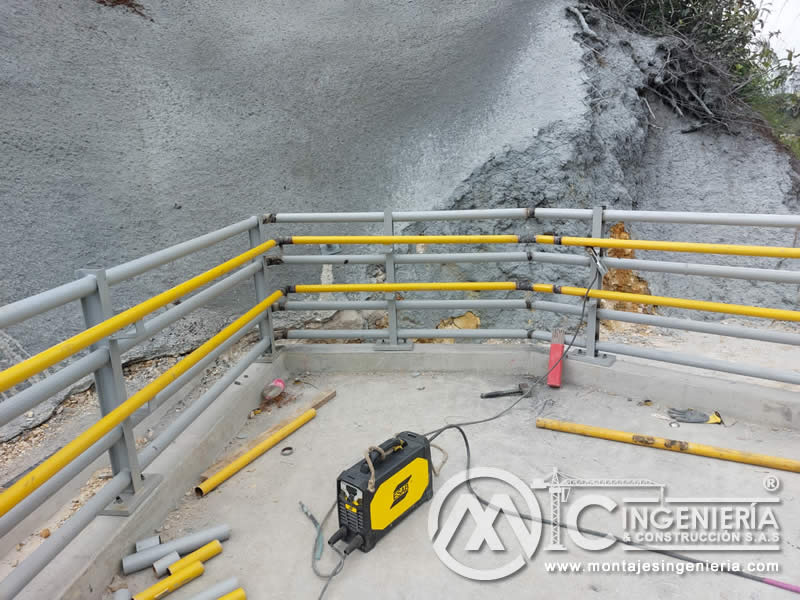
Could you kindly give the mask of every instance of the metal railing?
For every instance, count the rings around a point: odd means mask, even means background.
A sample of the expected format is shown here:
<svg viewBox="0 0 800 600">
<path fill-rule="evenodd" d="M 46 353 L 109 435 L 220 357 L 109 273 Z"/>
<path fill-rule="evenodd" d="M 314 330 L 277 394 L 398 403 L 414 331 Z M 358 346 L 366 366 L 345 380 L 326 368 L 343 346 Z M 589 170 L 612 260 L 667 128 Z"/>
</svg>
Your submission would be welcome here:
<svg viewBox="0 0 800 600">
<path fill-rule="evenodd" d="M 599 320 L 612 320 L 800 346 L 800 334 L 599 308 L 597 300 L 606 299 L 800 322 L 799 311 L 602 290 L 597 275 L 606 268 L 731 278 L 800 285 L 800 272 L 761 268 L 603 257 L 602 248 L 649 249 L 693 253 L 800 258 L 800 249 L 603 238 L 604 225 L 610 221 L 781 227 L 800 228 L 800 216 L 656 212 L 595 209 L 541 209 L 537 208 L 414 212 L 308 213 L 278 213 L 255 217 L 113 268 L 81 272 L 80 279 L 0 308 L 0 327 L 6 327 L 80 299 L 87 330 L 1 372 L 0 391 L 6 390 L 88 348 L 90 352 L 0 404 L 0 425 L 5 425 L 34 406 L 86 376 L 93 373 L 102 414 L 101 419 L 0 494 L 0 535 L 4 535 L 105 452 L 110 454 L 113 478 L 91 499 L 0 584 L 0 598 L 12 598 L 98 514 L 116 505 L 120 514 L 129 513 L 147 492 L 148 479 L 141 474 L 254 360 L 274 347 L 273 310 L 386 310 L 388 328 L 375 330 L 286 330 L 281 336 L 290 339 L 374 339 L 375 349 L 404 350 L 417 338 L 513 338 L 550 341 L 550 332 L 525 329 L 444 330 L 401 328 L 398 313 L 405 310 L 450 309 L 517 309 L 580 316 L 582 306 L 533 299 L 530 294 L 544 293 L 587 297 L 585 334 L 574 343 L 587 360 L 600 360 L 606 352 L 799 384 L 800 373 L 601 341 L 599 337 Z M 252 278 L 257 300 L 252 308 L 139 391 L 127 398 L 122 375 L 122 356 L 133 347 L 228 290 Z M 484 263 L 549 263 L 590 269 L 596 283 L 589 289 L 526 281 L 398 283 L 395 268 L 398 264 Z M 250 250 L 114 316 L 111 311 L 111 286 L 247 231 Z M 160 405 L 257 324 L 261 340 L 144 449 L 137 453 L 133 433 L 139 408 Z M 589 221 L 591 237 L 537 235 L 395 236 L 395 223 L 421 221 L 472 221 L 484 219 L 548 219 Z M 379 264 L 385 267 L 386 284 L 294 284 L 269 294 L 266 269 L 275 264 L 344 265 Z M 300 236 L 266 239 L 262 228 L 271 223 L 360 223 L 383 222 L 383 236 Z M 266 251 L 288 245 L 378 244 L 387 248 L 380 254 L 275 255 L 261 260 Z M 494 290 L 529 293 L 525 298 L 481 299 L 396 299 L 394 292 L 403 290 Z M 518 252 L 396 253 L 395 246 L 414 244 L 519 244 L 526 248 Z M 339 291 L 384 293 L 383 299 L 299 301 L 283 295 Z M 570 246 L 592 249 L 589 256 L 529 250 L 532 244 Z M 178 299 L 182 302 L 148 319 L 144 318 Z M 135 332 L 120 333 L 132 324 Z"/>
</svg>

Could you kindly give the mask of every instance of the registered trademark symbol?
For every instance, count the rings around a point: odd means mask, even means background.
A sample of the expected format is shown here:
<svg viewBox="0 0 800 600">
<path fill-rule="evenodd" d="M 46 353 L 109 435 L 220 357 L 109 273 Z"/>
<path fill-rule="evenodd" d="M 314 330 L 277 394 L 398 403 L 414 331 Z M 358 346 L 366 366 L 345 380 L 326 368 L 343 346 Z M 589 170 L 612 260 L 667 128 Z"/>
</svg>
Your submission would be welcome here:
<svg viewBox="0 0 800 600">
<path fill-rule="evenodd" d="M 763 485 L 765 489 L 770 492 L 775 492 L 779 489 L 781 484 L 779 478 L 774 475 L 767 475 L 763 481 Z"/>
</svg>

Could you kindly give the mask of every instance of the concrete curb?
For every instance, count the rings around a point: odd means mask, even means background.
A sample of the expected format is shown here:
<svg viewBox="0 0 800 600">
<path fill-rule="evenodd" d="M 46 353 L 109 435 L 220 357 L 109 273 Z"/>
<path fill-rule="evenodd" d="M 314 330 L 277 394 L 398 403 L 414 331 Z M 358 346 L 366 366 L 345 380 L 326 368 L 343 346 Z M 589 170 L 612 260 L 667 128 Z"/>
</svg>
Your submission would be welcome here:
<svg viewBox="0 0 800 600">
<path fill-rule="evenodd" d="M 100 598 L 113 575 L 119 571 L 121 558 L 132 551 L 134 541 L 151 534 L 178 503 L 183 495 L 195 485 L 199 474 L 211 464 L 246 420 L 250 411 L 259 404 L 262 384 L 284 373 L 283 360 L 279 357 L 271 364 L 254 363 L 237 380 L 242 385 L 232 385 L 146 469 L 146 474 L 161 474 L 165 476 L 152 493 L 129 518 L 99 516 L 43 571 L 17 596 L 18 600 L 35 600 L 43 598 L 66 600 L 83 600 Z"/>
<path fill-rule="evenodd" d="M 639 400 L 648 399 L 659 405 L 680 408 L 694 408 L 707 411 L 719 410 L 725 417 L 773 426 L 800 430 L 800 395 L 788 384 L 783 388 L 760 385 L 752 379 L 718 373 L 710 375 L 699 369 L 652 363 L 618 357 L 612 366 L 608 367 L 568 359 L 564 362 L 564 383 L 593 387 L 608 393 Z M 283 347 L 281 353 L 288 371 L 390 372 L 437 371 L 445 372 L 462 371 L 490 372 L 494 374 L 525 375 L 545 373 L 548 357 L 542 347 L 527 345 L 470 345 L 416 344 L 413 351 L 375 352 L 370 347 L 346 344 L 291 344 Z"/>
</svg>

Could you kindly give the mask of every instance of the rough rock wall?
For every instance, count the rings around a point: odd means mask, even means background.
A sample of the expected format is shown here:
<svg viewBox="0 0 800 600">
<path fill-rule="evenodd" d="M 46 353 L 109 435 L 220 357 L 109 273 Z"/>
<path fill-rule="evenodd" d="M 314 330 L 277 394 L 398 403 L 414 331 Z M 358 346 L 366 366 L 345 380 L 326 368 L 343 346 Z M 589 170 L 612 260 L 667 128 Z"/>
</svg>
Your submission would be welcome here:
<svg viewBox="0 0 800 600">
<path fill-rule="evenodd" d="M 563 0 L 451 0 L 438 2 L 314 0 L 298 5 L 282 0 L 243 0 L 234 5 L 202 0 L 141 2 L 144 15 L 88 0 L 7 0 L 0 5 L 0 198 L 5 226 L 0 241 L 0 305 L 71 279 L 76 268 L 113 265 L 261 212 L 546 206 L 773 212 L 797 211 L 799 185 L 786 156 L 756 133 L 728 136 L 704 132 L 681 134 L 686 125 L 655 101 L 642 99 L 643 71 L 658 67 L 657 41 L 594 25 L 603 42 L 583 35 Z M 80 330 L 77 305 L 7 330 L 0 354 L 0 368 Z M 115 309 L 120 310 L 244 249 L 244 237 L 114 289 Z M 423 280 L 494 279 L 511 276 L 582 285 L 587 273 L 544 265 L 402 268 L 401 276 Z M 252 291 L 245 288 L 219 298 L 207 312 L 186 321 L 182 330 L 154 338 L 144 351 L 156 353 L 190 346 L 252 303 Z M 691 277 L 693 297 L 787 306 L 796 304 L 797 290 L 735 281 L 713 282 Z M 629 226 L 633 238 L 721 240 L 792 245 L 794 231 L 751 232 L 739 239 L 742 230 Z M 486 223 L 468 230 L 587 234 L 585 223 Z M 478 315 L 483 327 L 548 326 L 553 317 L 519 312 L 485 311 Z M 275 267 L 274 284 L 320 281 L 320 269 Z M 687 278 L 646 275 L 652 293 L 683 294 Z M 374 269 L 339 267 L 332 270 L 333 281 L 360 280 L 381 275 Z M 430 327 L 453 314 L 406 313 L 406 321 Z M 462 225 L 411 226 L 406 232 L 464 232 Z M 365 227 L 319 226 L 303 232 L 365 232 Z M 285 235 L 290 229 L 273 225 L 272 233 Z"/>
<path fill-rule="evenodd" d="M 646 91 L 646 77 L 664 60 L 658 40 L 630 33 L 600 19 L 593 25 L 596 36 L 584 34 L 575 22 L 575 42 L 585 51 L 582 58 L 585 109 L 576 121 L 555 121 L 522 142 L 491 155 L 438 208 L 511 207 L 589 207 L 602 205 L 619 209 L 731 212 L 796 213 L 800 208 L 800 174 L 787 153 L 765 136 L 744 127 L 736 136 L 707 130 L 687 132 L 692 124 L 679 117 Z M 655 294 L 796 309 L 800 302 L 797 286 L 641 272 L 642 283 Z M 798 232 L 793 229 L 752 228 L 633 223 L 625 227 L 633 238 L 785 246 L 799 246 Z M 545 264 L 429 267 L 426 276 L 433 279 L 480 280 L 496 278 L 499 270 L 504 276 L 575 285 L 587 285 L 588 271 Z M 800 270 L 798 262 L 763 258 L 689 255 L 676 253 L 637 252 L 638 258 Z M 590 235 L 588 222 L 549 222 L 482 224 L 481 231 L 543 233 L 554 231 L 564 235 Z M 480 311 L 482 326 L 548 327 L 567 318 L 549 314 L 517 314 L 507 311 Z M 425 224 L 408 227 L 407 233 L 465 233 L 477 229 L 473 226 Z M 443 314 L 407 315 L 406 322 L 430 326 Z M 692 318 L 721 319 L 713 313 L 697 313 Z M 686 313 L 658 307 L 659 314 Z"/>
</svg>

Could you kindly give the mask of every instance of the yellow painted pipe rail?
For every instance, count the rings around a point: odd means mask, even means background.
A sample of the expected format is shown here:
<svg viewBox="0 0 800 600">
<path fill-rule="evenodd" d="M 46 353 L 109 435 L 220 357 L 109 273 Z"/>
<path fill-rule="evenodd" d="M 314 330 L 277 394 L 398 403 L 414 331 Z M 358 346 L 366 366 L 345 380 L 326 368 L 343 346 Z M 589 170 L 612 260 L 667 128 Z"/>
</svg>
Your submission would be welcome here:
<svg viewBox="0 0 800 600">
<path fill-rule="evenodd" d="M 800 460 L 791 459 L 748 452 L 689 442 L 627 432 L 599 427 L 544 418 L 537 418 L 535 425 L 539 428 L 643 446 L 754 465 L 795 472 L 800 472 Z"/>
<path fill-rule="evenodd" d="M 197 496 L 204 496 L 216 488 L 222 483 L 245 467 L 278 443 L 308 422 L 316 416 L 316 410 L 311 408 L 277 431 L 262 442 L 228 464 L 196 487 L 195 492 Z"/>
<path fill-rule="evenodd" d="M 322 244 L 364 245 L 375 244 L 381 245 L 402 244 L 492 244 L 533 243 L 537 244 L 603 248 L 609 248 L 731 255 L 782 258 L 800 258 L 800 248 L 702 243 L 644 240 L 626 240 L 614 238 L 594 238 L 542 235 L 529 236 L 520 235 L 379 235 L 377 236 L 293 236 L 280 240 L 281 244 L 313 245 Z"/>
<path fill-rule="evenodd" d="M 0 494 L 0 517 L 16 505 L 97 441 L 125 420 L 139 408 L 233 335 L 266 310 L 283 295 L 281 291 L 276 291 L 215 335 L 121 404 L 17 481 Z"/>
<path fill-rule="evenodd" d="M 800 248 L 740 245 L 682 242 L 643 240 L 622 240 L 614 238 L 591 238 L 562 236 L 535 235 L 536 244 L 551 244 L 569 246 L 609 248 L 615 248 L 677 252 L 766 257 L 785 258 L 800 258 Z"/>
<path fill-rule="evenodd" d="M 156 584 L 133 596 L 133 600 L 158 600 L 200 576 L 204 573 L 204 567 L 202 563 L 198 562 L 194 562 L 175 574 L 158 581 Z"/>
<path fill-rule="evenodd" d="M 191 553 L 181 558 L 167 567 L 168 572 L 173 576 L 190 565 L 195 562 L 205 563 L 205 562 L 221 553 L 223 549 L 220 540 L 213 540 Z"/>
<path fill-rule="evenodd" d="M 403 244 L 420 243 L 443 244 L 514 243 L 531 243 L 589 247 L 616 248 L 786 258 L 800 258 L 800 248 L 793 248 L 640 240 L 623 240 L 611 238 L 589 238 L 543 235 L 530 236 L 510 235 L 471 235 L 401 236 L 294 236 L 277 241 L 270 240 L 172 288 L 155 296 L 36 355 L 0 372 L 0 393 L 127 326 L 140 320 L 152 312 L 172 302 L 273 248 L 277 244 Z"/>
<path fill-rule="evenodd" d="M 123 328 L 141 319 L 152 312 L 174 301 L 266 252 L 277 244 L 274 240 L 270 240 L 178 285 L 114 316 L 52 347 L 5 370 L 0 373 L 0 392 L 7 390 L 13 386 L 84 349 Z"/>
<path fill-rule="evenodd" d="M 288 292 L 302 293 L 352 292 L 445 291 L 502 290 L 531 290 L 538 293 L 551 293 L 582 297 L 588 292 L 586 288 L 537 283 L 532 284 L 520 282 L 444 282 L 438 283 L 338 284 L 316 284 L 289 286 Z M 592 289 L 587 295 L 592 298 L 680 308 L 727 314 L 756 317 L 776 320 L 800 322 L 800 311 L 750 306 L 688 299 Z"/>
<path fill-rule="evenodd" d="M 247 596 L 243 588 L 237 588 L 237 589 L 221 597 L 217 600 L 246 600 Z"/>
<path fill-rule="evenodd" d="M 592 289 L 588 294 L 589 298 L 593 298 L 659 306 L 664 306 L 694 310 L 786 321 L 800 321 L 800 311 L 752 306 L 688 299 Z M 582 297 L 586 294 L 586 288 L 567 286 L 555 286 L 551 284 L 533 284 L 534 292 L 551 293 Z"/>
<path fill-rule="evenodd" d="M 380 245 L 403 244 L 511 244 L 520 243 L 520 236 L 516 235 L 379 235 L 375 236 L 292 236 L 282 242 L 300 245 L 336 244 L 355 245 L 365 245 L 376 244 Z"/>
<path fill-rule="evenodd" d="M 395 283 L 365 284 L 317 284 L 289 286 L 289 291 L 297 293 L 353 292 L 382 292 L 405 291 L 481 291 L 514 290 L 518 289 L 516 282 L 417 282 Z"/>
</svg>

